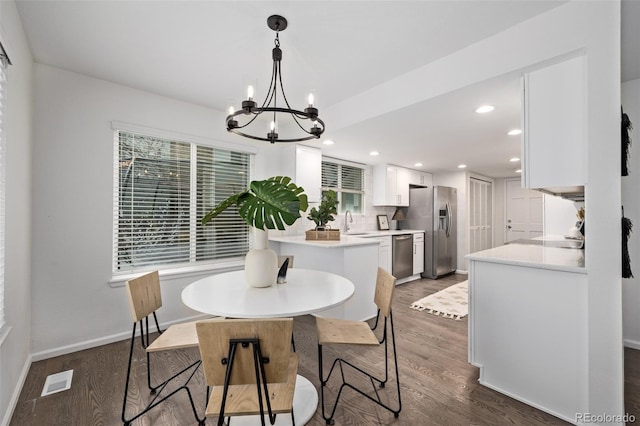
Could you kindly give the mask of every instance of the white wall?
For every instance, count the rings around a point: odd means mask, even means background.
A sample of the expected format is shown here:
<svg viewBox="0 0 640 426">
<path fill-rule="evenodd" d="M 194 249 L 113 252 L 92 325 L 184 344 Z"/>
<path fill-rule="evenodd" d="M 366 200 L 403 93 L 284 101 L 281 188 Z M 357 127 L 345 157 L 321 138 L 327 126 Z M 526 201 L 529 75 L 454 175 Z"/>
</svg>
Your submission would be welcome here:
<svg viewBox="0 0 640 426">
<path fill-rule="evenodd" d="M 124 287 L 113 288 L 108 284 L 112 277 L 113 179 L 113 141 L 112 120 L 216 140 L 238 142 L 223 129 L 223 113 L 121 86 L 43 65 L 35 64 L 35 97 L 33 175 L 33 313 L 32 351 L 36 359 L 125 338 L 130 334 L 131 321 Z M 164 305 L 159 315 L 161 321 L 168 322 L 196 315 L 181 304 L 180 293 L 185 285 L 200 277 L 195 275 L 162 278 Z"/>
<path fill-rule="evenodd" d="M 629 160 L 629 175 L 622 178 L 622 202 L 626 216 L 632 220 L 634 227 L 628 244 L 631 262 L 631 269 L 635 278 L 623 279 L 623 320 L 625 344 L 636 349 L 640 349 L 640 197 L 638 193 L 640 185 L 640 79 L 622 83 L 622 104 L 625 112 L 635 126 L 631 134 L 632 142 Z"/>
<path fill-rule="evenodd" d="M 5 297 L 4 301 L 7 324 L 11 327 L 8 335 L 0 347 L 0 424 L 8 424 L 30 364 L 31 308 L 31 191 L 32 113 L 33 103 L 32 86 L 33 60 L 13 1 L 1 1 L 0 6 L 0 26 L 3 44 L 8 48 L 12 63 L 7 72 L 7 93 L 5 114 L 3 121 L 6 130 L 7 156 L 6 179 L 6 224 Z"/>
</svg>

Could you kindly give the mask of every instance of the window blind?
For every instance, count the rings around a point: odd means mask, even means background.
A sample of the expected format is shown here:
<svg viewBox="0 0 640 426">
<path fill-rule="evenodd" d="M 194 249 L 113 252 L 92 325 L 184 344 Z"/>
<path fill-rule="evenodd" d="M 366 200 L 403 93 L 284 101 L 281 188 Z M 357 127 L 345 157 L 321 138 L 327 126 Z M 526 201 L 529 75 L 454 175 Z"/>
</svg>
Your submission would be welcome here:
<svg viewBox="0 0 640 426">
<path fill-rule="evenodd" d="M 333 190 L 338 194 L 339 203 L 337 212 L 342 213 L 348 210 L 355 214 L 360 214 L 364 213 L 363 207 L 364 191 L 364 169 L 360 167 L 348 165 L 330 161 L 322 161 L 322 191 Z"/>
<path fill-rule="evenodd" d="M 191 143 L 137 134 L 124 131 L 116 131 L 118 180 L 114 202 L 117 208 L 114 214 L 114 273 L 163 266 L 228 260 L 243 256 L 249 250 L 249 228 L 234 208 L 230 208 L 212 222 L 202 227 L 200 220 L 211 208 L 229 196 L 248 187 L 250 164 L 250 155 Z"/>
<path fill-rule="evenodd" d="M 4 117 L 6 93 L 6 69 L 8 65 L 8 59 L 0 43 L 0 331 L 5 324 L 4 298 L 5 278 L 5 197 L 6 189 L 6 152 L 5 121 Z"/>
</svg>

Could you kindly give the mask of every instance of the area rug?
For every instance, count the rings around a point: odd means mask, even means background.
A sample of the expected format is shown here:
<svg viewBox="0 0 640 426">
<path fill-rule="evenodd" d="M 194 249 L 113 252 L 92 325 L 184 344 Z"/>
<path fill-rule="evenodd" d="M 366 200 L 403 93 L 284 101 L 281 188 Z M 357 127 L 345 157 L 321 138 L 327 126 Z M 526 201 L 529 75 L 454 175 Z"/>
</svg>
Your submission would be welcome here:
<svg viewBox="0 0 640 426">
<path fill-rule="evenodd" d="M 443 316 L 443 317 L 458 320 L 468 315 L 468 281 L 463 281 L 421 299 L 412 304 L 410 308 L 421 311 L 426 311 L 431 314 Z"/>
</svg>

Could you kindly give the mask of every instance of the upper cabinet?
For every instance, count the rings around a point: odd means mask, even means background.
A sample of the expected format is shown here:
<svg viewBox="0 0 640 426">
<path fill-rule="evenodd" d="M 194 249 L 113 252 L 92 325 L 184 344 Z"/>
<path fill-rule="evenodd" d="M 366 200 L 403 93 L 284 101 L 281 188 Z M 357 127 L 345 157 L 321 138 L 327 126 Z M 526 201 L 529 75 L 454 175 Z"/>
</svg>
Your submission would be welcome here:
<svg viewBox="0 0 640 426">
<path fill-rule="evenodd" d="M 379 164 L 374 166 L 373 173 L 373 206 L 409 206 L 409 189 L 410 185 L 423 186 L 432 186 L 432 174 L 426 173 L 387 164 Z"/>
<path fill-rule="evenodd" d="M 298 145 L 296 148 L 296 184 L 303 187 L 308 197 L 308 202 L 320 202 L 322 194 L 321 187 L 321 181 L 322 153 L 320 149 L 316 148 Z"/>
<path fill-rule="evenodd" d="M 279 151 L 282 174 L 291 177 L 297 186 L 303 187 L 309 202 L 320 202 L 321 198 L 321 182 L 322 154 L 321 150 L 317 148 L 294 144 L 289 144 L 283 147 L 283 151 Z"/>
<path fill-rule="evenodd" d="M 586 183 L 586 151 L 585 147 L 586 137 L 586 67 L 585 60 L 582 56 L 525 74 L 523 78 L 523 98 L 522 177 L 523 187 L 535 188 L 582 186 Z"/>
<path fill-rule="evenodd" d="M 434 176 L 430 173 L 413 170 L 409 169 L 409 178 L 410 176 L 409 184 L 414 186 L 431 187 L 433 186 L 432 181 Z"/>
<path fill-rule="evenodd" d="M 408 206 L 409 186 L 409 173 L 408 169 L 386 164 L 374 165 L 373 176 L 373 206 Z"/>
</svg>

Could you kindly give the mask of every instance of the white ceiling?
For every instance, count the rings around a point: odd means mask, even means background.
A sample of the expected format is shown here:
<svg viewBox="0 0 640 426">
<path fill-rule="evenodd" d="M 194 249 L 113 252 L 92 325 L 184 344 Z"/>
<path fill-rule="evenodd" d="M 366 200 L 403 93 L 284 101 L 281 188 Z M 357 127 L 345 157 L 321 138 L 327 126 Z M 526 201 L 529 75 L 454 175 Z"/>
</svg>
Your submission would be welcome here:
<svg viewBox="0 0 640 426">
<path fill-rule="evenodd" d="M 243 86 L 248 82 L 256 82 L 258 99 L 263 97 L 270 74 L 274 33 L 266 27 L 266 18 L 272 14 L 281 14 L 289 20 L 289 27 L 279 35 L 283 52 L 283 79 L 289 103 L 303 109 L 307 91 L 314 90 L 320 112 L 338 103 L 559 5 L 566 0 L 380 1 L 98 1 L 18 0 L 18 10 L 34 56 L 38 62 L 223 111 L 232 103 L 238 106 L 244 95 Z M 519 82 L 517 76 L 510 76 L 452 93 L 331 133 L 331 123 L 327 123 L 327 135 L 336 141 L 335 145 L 323 148 L 327 155 L 371 164 L 382 161 L 410 167 L 418 160 L 424 164 L 423 169 L 434 172 L 456 170 L 457 164 L 466 163 L 469 170 L 495 177 L 513 176 L 515 167 L 508 159 L 520 153 L 519 137 L 507 137 L 506 131 L 520 126 Z M 636 46 L 629 72 L 623 67 L 623 79 L 640 78 Z M 493 113 L 481 117 L 473 113 L 474 107 L 487 102 L 497 106 Z M 640 40 L 636 18 L 628 35 Z M 640 18 L 638 3 L 625 6 Z M 375 148 L 382 154 L 375 158 L 367 154 Z"/>
</svg>

